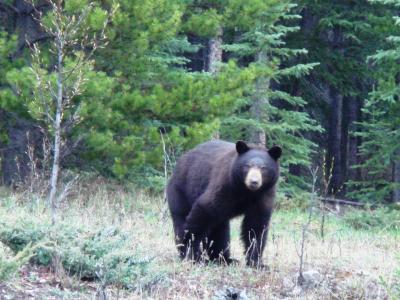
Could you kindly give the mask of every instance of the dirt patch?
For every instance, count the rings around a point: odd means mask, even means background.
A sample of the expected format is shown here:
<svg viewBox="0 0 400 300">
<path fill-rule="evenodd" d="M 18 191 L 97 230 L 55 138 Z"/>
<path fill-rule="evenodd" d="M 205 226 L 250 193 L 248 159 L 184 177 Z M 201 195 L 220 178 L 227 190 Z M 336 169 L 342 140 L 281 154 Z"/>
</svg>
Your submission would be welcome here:
<svg viewBox="0 0 400 300">
<path fill-rule="evenodd" d="M 94 283 L 76 282 L 71 278 L 60 279 L 59 277 L 48 268 L 28 265 L 22 268 L 19 273 L 19 276 L 6 284 L 0 284 L 0 299 L 46 299 L 50 300 L 63 298 L 64 299 L 92 299 L 93 295 L 96 291 L 96 287 Z"/>
</svg>

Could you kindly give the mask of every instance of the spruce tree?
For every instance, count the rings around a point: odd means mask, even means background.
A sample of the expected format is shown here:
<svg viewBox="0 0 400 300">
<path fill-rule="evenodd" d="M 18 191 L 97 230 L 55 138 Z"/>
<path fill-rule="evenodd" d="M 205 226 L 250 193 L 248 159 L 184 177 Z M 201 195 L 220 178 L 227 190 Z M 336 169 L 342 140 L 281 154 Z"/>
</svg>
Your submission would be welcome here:
<svg viewBox="0 0 400 300">
<path fill-rule="evenodd" d="M 348 197 L 347 192 L 352 192 L 353 188 L 345 183 L 349 180 L 360 181 L 361 171 L 353 167 L 361 162 L 358 147 L 361 142 L 361 138 L 350 134 L 358 129 L 358 124 L 363 118 L 361 111 L 364 101 L 372 87 L 372 73 L 369 65 L 366 61 L 367 56 L 377 50 L 384 41 L 385 32 L 391 31 L 390 9 L 371 3 L 366 0 L 349 1 L 345 0 L 333 1 L 300 0 L 297 10 L 302 17 L 300 31 L 289 35 L 287 41 L 289 46 L 295 48 L 307 48 L 309 55 L 299 58 L 299 62 L 313 61 L 320 63 L 308 76 L 282 83 L 280 87 L 286 91 L 301 95 L 308 100 L 307 110 L 325 129 L 324 134 L 313 134 L 310 138 L 318 144 L 320 151 L 315 157 L 315 163 L 321 165 L 325 162 L 326 181 L 329 181 L 329 193 L 334 196 Z"/>
<path fill-rule="evenodd" d="M 279 83 L 293 78 L 300 78 L 308 74 L 316 64 L 296 64 L 295 58 L 308 52 L 304 49 L 291 49 L 286 46 L 284 40 L 287 34 L 299 30 L 298 26 L 294 25 L 301 17 L 291 12 L 295 6 L 289 1 L 230 1 L 226 13 L 227 19 L 233 33 L 231 42 L 225 45 L 225 49 L 231 53 L 232 57 L 237 59 L 243 68 L 254 68 L 257 78 L 241 100 L 241 104 L 236 111 L 234 116 L 224 120 L 223 127 L 223 135 L 230 139 L 238 137 L 258 143 L 266 142 L 269 147 L 275 144 L 281 145 L 284 150 L 284 155 L 282 161 L 283 181 L 290 184 L 284 184 L 283 189 L 290 193 L 300 187 L 304 188 L 306 182 L 301 177 L 290 174 L 289 167 L 298 166 L 309 167 L 311 154 L 315 148 L 315 144 L 305 137 L 308 132 L 322 130 L 310 117 L 303 107 L 308 103 L 300 97 L 285 92 L 279 89 Z M 248 15 L 243 16 L 241 11 L 247 11 Z"/>
<path fill-rule="evenodd" d="M 392 35 L 387 37 L 387 47 L 377 51 L 375 54 L 368 57 L 368 63 L 373 65 L 376 70 L 374 74 L 376 82 L 374 89 L 367 98 L 363 110 L 365 118 L 356 134 L 357 136 L 361 137 L 363 142 L 360 147 L 360 153 L 364 159 L 363 163 L 357 167 L 361 169 L 363 176 L 362 180 L 351 182 L 356 188 L 354 194 L 361 199 L 377 202 L 384 200 L 390 200 L 394 202 L 400 202 L 400 102 L 400 68 L 398 63 L 400 58 L 400 18 L 397 16 L 393 16 L 392 28 L 397 28 L 395 31 L 397 35 Z M 378 0 L 370 2 L 390 5 L 398 11 L 400 7 L 400 1 L 396 0 Z"/>
<path fill-rule="evenodd" d="M 104 95 L 91 101 L 86 101 L 82 111 L 84 115 L 81 130 L 86 136 L 85 141 L 86 145 L 85 158 L 96 168 L 107 174 L 122 178 L 129 178 L 143 184 L 153 184 L 162 181 L 164 165 L 162 135 L 175 155 L 203 141 L 210 139 L 219 126 L 219 118 L 233 113 L 238 99 L 247 85 L 254 79 L 255 74 L 249 70 L 240 70 L 235 63 L 229 63 L 223 66 L 216 76 L 206 72 L 191 72 L 185 68 L 187 61 L 186 54 L 197 50 L 197 45 L 190 44 L 184 33 L 187 29 L 184 18 L 188 7 L 180 1 L 145 0 L 147 1 L 120 1 L 121 8 L 115 17 L 109 32 L 110 40 L 109 46 L 98 53 L 95 65 L 113 78 Z"/>
</svg>

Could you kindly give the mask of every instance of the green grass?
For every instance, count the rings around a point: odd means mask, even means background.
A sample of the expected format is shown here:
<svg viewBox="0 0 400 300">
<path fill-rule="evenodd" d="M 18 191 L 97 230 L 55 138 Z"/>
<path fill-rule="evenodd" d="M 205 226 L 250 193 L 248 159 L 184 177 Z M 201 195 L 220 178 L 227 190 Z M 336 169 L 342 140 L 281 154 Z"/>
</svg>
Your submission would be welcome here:
<svg viewBox="0 0 400 300">
<path fill-rule="evenodd" d="M 270 267 L 270 272 L 245 268 L 242 245 L 239 240 L 240 218 L 233 220 L 231 236 L 233 256 L 241 261 L 240 265 L 227 266 L 192 264 L 178 259 L 173 239 L 172 226 L 166 206 L 161 197 L 155 197 L 139 191 L 101 184 L 78 188 L 74 196 L 62 205 L 55 227 L 50 226 L 50 218 L 43 202 L 33 201 L 20 195 L 2 191 L 0 198 L 0 240 L 17 254 L 29 243 L 36 247 L 31 263 L 51 266 L 56 276 L 66 276 L 76 281 L 68 291 L 71 295 L 77 292 L 85 278 L 94 279 L 95 290 L 102 289 L 114 297 L 119 293 L 121 297 L 135 299 L 145 297 L 157 299 L 210 299 L 227 287 L 232 287 L 245 291 L 249 299 L 269 299 L 275 297 L 290 299 L 303 296 L 309 299 L 342 299 L 348 297 L 363 299 L 367 286 L 373 286 L 384 295 L 397 281 L 395 274 L 398 263 L 396 256 L 400 251 L 400 235 L 397 227 L 374 227 L 357 229 L 343 217 L 327 214 L 324 241 L 320 236 L 320 216 L 315 212 L 307 235 L 306 248 L 305 270 L 316 270 L 322 274 L 324 283 L 317 287 L 304 291 L 302 295 L 295 295 L 292 290 L 297 274 L 299 261 L 298 252 L 302 227 L 307 219 L 307 214 L 301 210 L 279 210 L 274 213 L 264 259 Z M 85 288 L 88 299 L 97 291 Z M 63 291 L 52 288 L 51 293 L 59 295 Z M 379 284 L 379 278 L 384 278 L 387 286 Z M 16 282 L 15 277 L 10 283 Z M 59 264 L 54 266 L 54 260 Z"/>
</svg>

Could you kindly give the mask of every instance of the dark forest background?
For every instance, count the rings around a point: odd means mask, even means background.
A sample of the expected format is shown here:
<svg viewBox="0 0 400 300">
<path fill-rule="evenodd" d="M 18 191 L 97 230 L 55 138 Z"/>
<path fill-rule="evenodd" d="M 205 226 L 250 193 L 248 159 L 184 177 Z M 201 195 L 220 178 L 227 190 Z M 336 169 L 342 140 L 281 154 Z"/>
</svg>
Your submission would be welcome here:
<svg viewBox="0 0 400 300">
<path fill-rule="evenodd" d="M 52 28 L 53 8 L 47 1 L 0 0 L 0 134 L 1 184 L 16 185 L 29 179 L 34 169 L 50 173 L 54 149 L 52 141 L 56 133 L 52 116 L 57 112 L 56 91 L 58 66 L 63 66 L 65 85 L 62 96 L 66 100 L 60 122 L 61 141 L 60 156 L 61 169 L 81 173 L 93 173 L 123 181 L 131 181 L 140 186 L 161 190 L 177 158 L 184 151 L 203 141 L 218 138 L 234 141 L 240 139 L 268 145 L 280 144 L 284 151 L 282 162 L 282 191 L 289 196 L 308 189 L 312 180 L 309 169 L 318 166 L 321 173 L 318 184 L 326 193 L 340 198 L 373 202 L 400 202 L 400 90 L 399 79 L 400 39 L 399 26 L 400 0 L 291 1 L 265 0 L 142 0 L 62 1 L 63 20 L 68 31 L 68 20 L 76 21 L 83 15 L 82 21 L 70 41 L 65 44 L 61 65 L 57 64 L 55 36 L 48 28 Z"/>
</svg>

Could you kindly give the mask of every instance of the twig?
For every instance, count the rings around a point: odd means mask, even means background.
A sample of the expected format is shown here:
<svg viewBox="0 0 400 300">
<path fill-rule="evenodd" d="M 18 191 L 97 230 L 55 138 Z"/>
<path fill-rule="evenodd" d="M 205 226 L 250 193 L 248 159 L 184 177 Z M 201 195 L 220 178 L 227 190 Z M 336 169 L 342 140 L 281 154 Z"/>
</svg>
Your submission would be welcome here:
<svg viewBox="0 0 400 300">
<path fill-rule="evenodd" d="M 310 204 L 308 210 L 308 216 L 306 224 L 304 224 L 302 229 L 301 244 L 299 256 L 299 269 L 298 284 L 301 285 L 304 283 L 303 271 L 304 265 L 304 259 L 305 247 L 307 235 L 308 230 L 312 220 L 312 214 L 315 203 L 315 191 L 316 183 L 317 179 L 318 167 L 310 170 L 312 177 L 312 191 L 310 200 Z"/>
<path fill-rule="evenodd" d="M 166 149 L 166 145 L 164 140 L 162 131 L 160 129 L 160 135 L 162 143 L 163 148 L 164 166 L 164 199 L 166 199 L 166 189 L 168 178 L 168 154 Z"/>
<path fill-rule="evenodd" d="M 324 150 L 323 161 L 323 169 L 322 167 L 323 173 L 323 177 L 324 191 L 323 198 L 320 200 L 324 201 L 327 197 L 329 191 L 329 187 L 333 176 L 334 156 L 332 159 L 332 162 L 328 171 L 327 166 L 325 151 Z M 322 211 L 322 215 L 320 231 L 321 237 L 323 242 L 324 242 L 325 234 L 325 224 L 326 214 L 325 203 L 323 203 Z"/>
</svg>

